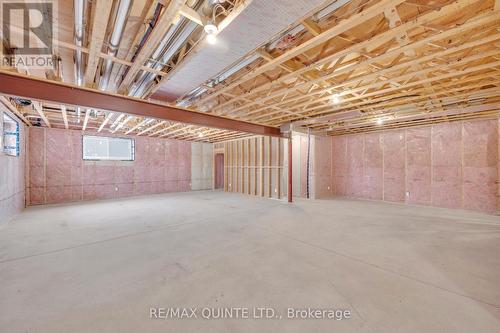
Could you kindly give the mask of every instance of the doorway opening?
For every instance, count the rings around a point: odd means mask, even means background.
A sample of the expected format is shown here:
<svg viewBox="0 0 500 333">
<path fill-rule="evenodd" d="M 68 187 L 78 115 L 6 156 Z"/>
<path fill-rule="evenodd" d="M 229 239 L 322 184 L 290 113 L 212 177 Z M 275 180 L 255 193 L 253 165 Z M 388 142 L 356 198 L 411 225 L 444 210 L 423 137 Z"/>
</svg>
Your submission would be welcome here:
<svg viewBox="0 0 500 333">
<path fill-rule="evenodd" d="M 223 189 L 224 187 L 224 154 L 222 153 L 217 153 L 215 156 L 215 189 Z"/>
</svg>

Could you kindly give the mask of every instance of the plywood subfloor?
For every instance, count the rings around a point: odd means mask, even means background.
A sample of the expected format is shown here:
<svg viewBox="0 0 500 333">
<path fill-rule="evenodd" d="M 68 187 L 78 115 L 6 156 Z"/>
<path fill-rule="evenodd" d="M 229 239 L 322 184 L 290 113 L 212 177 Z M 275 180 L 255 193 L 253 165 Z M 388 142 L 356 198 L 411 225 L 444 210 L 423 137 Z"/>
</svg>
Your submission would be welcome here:
<svg viewBox="0 0 500 333">
<path fill-rule="evenodd" d="M 500 318 L 500 217 L 435 208 L 412 207 L 365 201 L 333 200 L 299 201 L 292 205 L 279 201 L 219 192 L 191 192 L 95 202 L 29 208 L 11 222 L 0 226 L 0 327 L 6 332 L 277 332 L 497 332 Z M 272 307 L 283 313 L 283 319 L 263 320 L 238 319 L 224 320 L 149 320 L 149 307 L 251 307 L 255 306 Z M 286 320 L 287 307 L 350 309 L 353 317 L 348 320 Z"/>
</svg>

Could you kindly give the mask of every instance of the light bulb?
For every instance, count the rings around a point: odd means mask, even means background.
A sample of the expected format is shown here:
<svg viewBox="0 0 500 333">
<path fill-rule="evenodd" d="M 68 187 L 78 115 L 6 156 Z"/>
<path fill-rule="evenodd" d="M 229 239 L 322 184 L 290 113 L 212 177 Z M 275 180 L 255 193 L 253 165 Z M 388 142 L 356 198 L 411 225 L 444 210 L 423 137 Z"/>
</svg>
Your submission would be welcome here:
<svg viewBox="0 0 500 333">
<path fill-rule="evenodd" d="M 217 27 L 214 23 L 210 22 L 208 22 L 204 27 L 205 32 L 210 35 L 218 32 L 218 28 Z"/>
<path fill-rule="evenodd" d="M 212 45 L 216 43 L 217 41 L 217 39 L 215 35 L 213 34 L 208 34 L 206 38 L 207 42 Z"/>
<path fill-rule="evenodd" d="M 332 95 L 331 98 L 331 102 L 334 104 L 339 104 L 340 102 L 340 96 L 336 94 L 334 95 Z"/>
</svg>

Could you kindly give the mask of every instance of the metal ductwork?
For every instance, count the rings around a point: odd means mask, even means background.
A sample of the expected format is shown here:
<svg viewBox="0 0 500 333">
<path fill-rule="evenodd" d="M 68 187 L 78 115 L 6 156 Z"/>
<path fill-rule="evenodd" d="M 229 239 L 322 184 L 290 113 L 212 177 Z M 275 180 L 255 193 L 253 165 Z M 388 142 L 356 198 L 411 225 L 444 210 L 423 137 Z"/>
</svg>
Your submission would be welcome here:
<svg viewBox="0 0 500 333">
<path fill-rule="evenodd" d="M 199 25 L 187 19 L 183 18 L 179 24 L 169 29 L 162 42 L 153 54 L 152 59 L 157 59 L 159 60 L 147 62 L 147 66 L 157 70 L 161 70 L 165 64 L 169 62 L 174 55 L 186 41 Z M 129 93 L 131 96 L 140 97 L 149 87 L 157 75 L 150 72 L 142 72 L 131 88 Z"/>
<path fill-rule="evenodd" d="M 85 29 L 84 24 L 85 14 L 86 0 L 74 0 L 74 39 L 75 45 L 79 47 L 83 47 L 84 39 L 84 33 Z M 83 84 L 84 71 L 83 66 L 83 52 L 80 50 L 75 50 L 74 58 L 75 68 L 75 81 L 78 86 L 82 86 Z"/>
<path fill-rule="evenodd" d="M 117 8 L 115 14 L 115 20 L 112 33 L 111 34 L 108 45 L 108 55 L 115 57 L 118 51 L 120 42 L 121 41 L 131 6 L 133 0 L 120 0 Z M 104 62 L 101 78 L 99 84 L 99 88 L 102 90 L 107 90 L 113 66 L 113 61 L 110 59 L 106 59 Z"/>
<path fill-rule="evenodd" d="M 159 45 L 153 53 L 150 61 L 145 65 L 157 70 L 161 70 L 165 66 L 188 39 L 190 35 L 200 26 L 195 23 L 183 17 L 180 20 L 178 24 L 174 25 L 169 29 Z M 149 72 L 142 72 L 131 87 L 129 91 L 129 96 L 141 97 L 145 94 L 154 82 L 156 74 Z M 209 1 L 201 0 L 193 0 L 187 4 L 197 11 L 203 13 L 211 9 L 213 5 Z"/>
<path fill-rule="evenodd" d="M 79 47 L 84 47 L 85 20 L 86 4 L 86 0 L 74 0 L 74 35 L 75 45 Z M 77 49 L 74 54 L 75 72 L 75 81 L 78 86 L 82 86 L 83 84 L 84 73 L 83 62 L 83 52 Z M 76 108 L 77 121 L 79 124 L 81 116 L 81 107 Z"/>
<path fill-rule="evenodd" d="M 326 5 L 324 0 L 306 0 L 284 1 L 253 0 L 243 2 L 247 4 L 242 10 L 237 10 L 231 16 L 232 22 L 228 28 L 223 29 L 222 21 L 218 27 L 220 31 L 216 37 L 220 41 L 219 45 L 198 47 L 197 51 L 183 61 L 183 65 L 172 70 L 155 92 L 159 95 L 166 96 L 166 100 L 171 101 L 181 98 L 206 82 L 221 75 L 229 66 L 237 63 L 256 49 L 262 46 L 262 42 L 273 38 L 302 18 L 305 14 L 316 11 L 318 7 Z"/>
</svg>

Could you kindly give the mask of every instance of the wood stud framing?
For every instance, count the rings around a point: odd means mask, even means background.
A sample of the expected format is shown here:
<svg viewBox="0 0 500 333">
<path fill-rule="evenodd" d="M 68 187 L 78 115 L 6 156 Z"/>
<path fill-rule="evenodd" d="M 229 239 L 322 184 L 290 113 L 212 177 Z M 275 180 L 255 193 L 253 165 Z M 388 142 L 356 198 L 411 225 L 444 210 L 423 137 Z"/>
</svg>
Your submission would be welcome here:
<svg viewBox="0 0 500 333">
<path fill-rule="evenodd" d="M 252 137 L 219 143 L 224 148 L 225 163 L 224 167 L 225 191 L 234 192 L 250 195 L 280 199 L 285 195 L 286 189 L 283 185 L 284 165 L 283 150 L 286 139 L 267 137 Z"/>
</svg>

